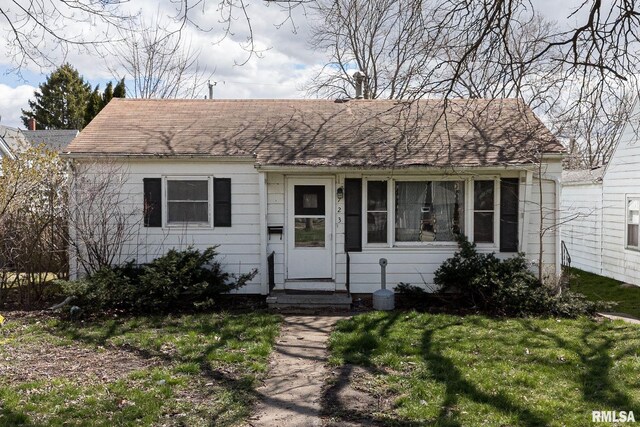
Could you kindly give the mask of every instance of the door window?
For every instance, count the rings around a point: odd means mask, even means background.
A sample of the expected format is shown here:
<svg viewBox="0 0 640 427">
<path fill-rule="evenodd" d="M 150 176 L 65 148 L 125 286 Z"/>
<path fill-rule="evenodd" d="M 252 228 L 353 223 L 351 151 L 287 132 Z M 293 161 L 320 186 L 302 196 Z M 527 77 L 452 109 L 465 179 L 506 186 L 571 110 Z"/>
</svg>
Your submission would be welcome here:
<svg viewBox="0 0 640 427">
<path fill-rule="evenodd" d="M 325 230 L 326 226 L 325 221 L 325 185 L 296 185 L 294 188 L 294 198 L 295 204 L 294 221 L 295 235 L 294 242 L 296 248 L 316 248 L 325 247 Z"/>
</svg>

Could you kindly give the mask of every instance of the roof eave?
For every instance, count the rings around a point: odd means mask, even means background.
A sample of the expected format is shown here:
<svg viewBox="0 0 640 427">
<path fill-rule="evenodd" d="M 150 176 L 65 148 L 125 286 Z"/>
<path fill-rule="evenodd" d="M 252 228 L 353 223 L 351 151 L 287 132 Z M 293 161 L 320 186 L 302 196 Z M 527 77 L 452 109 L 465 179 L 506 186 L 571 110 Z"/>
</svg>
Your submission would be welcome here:
<svg viewBox="0 0 640 427">
<path fill-rule="evenodd" d="M 405 171 L 409 172 L 416 171 L 435 171 L 439 172 L 446 171 L 459 172 L 496 171 L 519 170 L 528 170 L 532 169 L 532 163 L 525 164 L 511 164 L 489 165 L 448 165 L 444 166 L 430 165 L 411 165 L 407 166 L 381 165 L 356 165 L 334 166 L 296 165 L 256 165 L 256 169 L 263 172 L 328 172 L 343 173 L 349 171 L 355 171 L 360 172 L 364 171 L 373 172 Z"/>
<path fill-rule="evenodd" d="M 229 156 L 227 155 L 221 156 L 201 154 L 165 154 L 159 153 L 149 154 L 127 153 L 101 153 L 79 152 L 64 152 L 60 155 L 66 158 L 80 160 L 105 159 L 125 159 L 148 160 L 165 160 L 182 159 L 205 160 L 215 160 L 229 162 L 254 162 L 256 157 L 251 155 L 239 156 Z"/>
</svg>

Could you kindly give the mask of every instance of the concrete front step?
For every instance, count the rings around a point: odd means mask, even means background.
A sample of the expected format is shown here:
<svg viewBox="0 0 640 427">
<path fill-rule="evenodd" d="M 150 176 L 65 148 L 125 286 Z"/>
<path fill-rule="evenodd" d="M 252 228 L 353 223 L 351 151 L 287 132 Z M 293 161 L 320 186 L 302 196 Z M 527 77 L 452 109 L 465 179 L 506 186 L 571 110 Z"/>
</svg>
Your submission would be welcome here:
<svg viewBox="0 0 640 427">
<path fill-rule="evenodd" d="M 346 310 L 350 309 L 352 302 L 351 296 L 345 293 L 315 294 L 299 294 L 277 293 L 272 293 L 267 297 L 266 302 L 270 308 L 298 308 L 303 309 L 307 308 L 311 309 L 322 308 Z"/>
</svg>

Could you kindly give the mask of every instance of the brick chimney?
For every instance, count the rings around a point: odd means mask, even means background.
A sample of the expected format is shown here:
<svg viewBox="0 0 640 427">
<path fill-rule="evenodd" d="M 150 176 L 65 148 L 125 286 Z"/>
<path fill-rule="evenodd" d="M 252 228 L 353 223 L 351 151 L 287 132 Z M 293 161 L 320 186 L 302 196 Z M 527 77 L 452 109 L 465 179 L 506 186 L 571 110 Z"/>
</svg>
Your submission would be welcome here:
<svg viewBox="0 0 640 427">
<path fill-rule="evenodd" d="M 29 118 L 27 122 L 28 128 L 28 130 L 33 131 L 37 130 L 36 129 L 36 122 L 35 118 Z"/>
</svg>

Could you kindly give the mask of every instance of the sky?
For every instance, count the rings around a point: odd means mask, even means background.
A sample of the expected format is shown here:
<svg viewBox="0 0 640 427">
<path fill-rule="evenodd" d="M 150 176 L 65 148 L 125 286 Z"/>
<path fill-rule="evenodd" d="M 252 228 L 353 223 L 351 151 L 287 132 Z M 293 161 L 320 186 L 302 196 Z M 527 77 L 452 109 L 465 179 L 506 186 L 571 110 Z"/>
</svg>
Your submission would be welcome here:
<svg viewBox="0 0 640 427">
<path fill-rule="evenodd" d="M 213 74 L 211 80 L 214 85 L 214 98 L 222 99 L 235 98 L 306 98 L 305 84 L 321 70 L 324 60 L 323 52 L 314 52 L 308 45 L 311 12 L 303 7 L 294 8 L 291 20 L 286 11 L 274 4 L 267 5 L 261 1 L 250 1 L 248 9 L 253 30 L 254 39 L 261 54 L 252 56 L 244 65 L 237 65 L 247 60 L 247 52 L 241 47 L 247 36 L 246 28 L 236 10 L 233 30 L 233 34 L 224 37 L 224 27 L 219 21 L 220 14 L 216 10 L 219 1 L 209 0 L 193 16 L 199 26 L 211 31 L 199 31 L 189 27 L 185 36 L 190 39 L 193 47 L 200 50 L 200 65 Z M 21 68 L 19 74 L 15 70 L 15 63 L 10 54 L 11 46 L 6 42 L 0 45 L 0 124 L 15 127 L 22 127 L 21 109 L 26 109 L 38 85 L 44 82 L 54 67 L 41 68 L 32 64 Z M 70 50 L 65 57 L 59 56 L 57 60 L 60 64 L 65 60 L 75 67 L 92 87 L 99 83 L 102 90 L 107 81 L 116 79 L 111 70 L 115 63 L 113 57 L 108 54 L 102 56 Z M 156 15 L 169 16 L 175 13 L 175 3 L 170 0 L 132 0 L 124 5 L 130 12 L 139 13 L 147 21 L 151 21 Z M 532 0 L 546 17 L 560 21 L 566 20 L 574 4 L 580 4 L 580 0 Z M 69 33 L 100 32 L 99 24 L 83 22 L 67 23 Z M 0 34 L 5 35 L 8 29 L 7 22 L 0 20 Z"/>
</svg>

